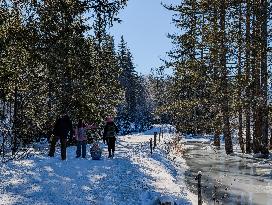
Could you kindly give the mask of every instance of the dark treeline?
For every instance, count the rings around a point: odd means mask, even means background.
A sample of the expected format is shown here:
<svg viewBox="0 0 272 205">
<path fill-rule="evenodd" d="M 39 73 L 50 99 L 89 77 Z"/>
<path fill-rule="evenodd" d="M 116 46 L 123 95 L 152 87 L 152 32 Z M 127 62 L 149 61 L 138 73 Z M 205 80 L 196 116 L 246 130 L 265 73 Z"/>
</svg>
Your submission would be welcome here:
<svg viewBox="0 0 272 205">
<path fill-rule="evenodd" d="M 145 128 L 148 120 L 136 115 L 139 110 L 144 111 L 148 110 L 147 105 L 142 99 L 146 99 L 142 77 L 136 73 L 132 64 L 128 66 L 122 64 L 132 63 L 132 56 L 122 39 L 120 49 L 116 51 L 114 40 L 107 32 L 108 28 L 112 26 L 115 21 L 119 22 L 118 12 L 126 6 L 127 0 L 75 0 L 11 1 L 0 1 L 0 98 L 1 114 L 12 126 L 13 139 L 23 138 L 27 141 L 31 141 L 35 137 L 48 130 L 62 111 L 67 111 L 75 123 L 80 117 L 89 122 L 101 124 L 106 116 L 116 116 L 120 109 L 125 113 L 134 111 L 135 116 L 129 116 L 130 120 L 123 120 L 122 123 L 133 122 L 140 122 L 141 129 Z M 132 85 L 126 83 L 133 83 L 134 89 L 130 89 Z M 136 96 L 128 92 L 137 92 Z M 141 103 L 137 98 L 141 96 Z"/>
<path fill-rule="evenodd" d="M 173 75 L 168 84 L 168 88 L 165 96 L 167 101 L 160 109 L 171 116 L 172 121 L 180 132 L 203 133 L 211 133 L 215 135 L 214 144 L 220 146 L 219 135 L 224 134 L 226 154 L 233 153 L 232 130 L 238 130 L 239 141 L 242 152 L 268 154 L 269 136 L 269 126 L 271 130 L 271 106 L 268 98 L 269 94 L 269 74 L 271 67 L 271 1 L 263 0 L 235 0 L 184 0 L 178 5 L 163 5 L 167 9 L 175 12 L 173 19 L 178 33 L 168 36 L 172 39 L 174 47 L 169 53 L 171 59 L 165 66 L 173 69 Z"/>
</svg>

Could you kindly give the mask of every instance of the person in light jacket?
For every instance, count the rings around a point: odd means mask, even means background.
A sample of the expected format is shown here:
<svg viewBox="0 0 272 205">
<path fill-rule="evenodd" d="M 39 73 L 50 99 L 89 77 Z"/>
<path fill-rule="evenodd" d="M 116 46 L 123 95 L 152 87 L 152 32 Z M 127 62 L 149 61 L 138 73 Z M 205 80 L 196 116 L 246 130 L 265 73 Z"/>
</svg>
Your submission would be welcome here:
<svg viewBox="0 0 272 205">
<path fill-rule="evenodd" d="M 86 135 L 87 128 L 82 119 L 80 119 L 77 126 L 75 130 L 75 135 L 77 143 L 76 158 L 79 158 L 82 154 L 82 158 L 86 158 L 86 153 L 87 137 L 87 133 Z"/>
</svg>

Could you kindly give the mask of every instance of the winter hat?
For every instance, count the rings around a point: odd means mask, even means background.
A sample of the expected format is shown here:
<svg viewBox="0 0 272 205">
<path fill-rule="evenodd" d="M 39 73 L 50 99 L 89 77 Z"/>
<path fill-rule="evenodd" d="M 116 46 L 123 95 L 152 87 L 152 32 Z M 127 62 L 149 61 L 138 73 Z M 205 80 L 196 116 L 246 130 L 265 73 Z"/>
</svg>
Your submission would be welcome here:
<svg viewBox="0 0 272 205">
<path fill-rule="evenodd" d="M 111 117 L 107 117 L 106 120 L 106 122 L 113 122 L 113 119 Z"/>
</svg>

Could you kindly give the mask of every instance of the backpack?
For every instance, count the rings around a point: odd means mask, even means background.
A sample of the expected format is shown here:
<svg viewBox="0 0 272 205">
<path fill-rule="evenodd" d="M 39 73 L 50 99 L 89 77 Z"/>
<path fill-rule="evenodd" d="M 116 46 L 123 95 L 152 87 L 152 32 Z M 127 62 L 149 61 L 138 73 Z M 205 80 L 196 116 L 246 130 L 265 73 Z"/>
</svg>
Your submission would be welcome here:
<svg viewBox="0 0 272 205">
<path fill-rule="evenodd" d="M 116 131 L 115 126 L 114 124 L 110 124 L 109 126 L 108 124 L 107 131 L 107 137 L 114 137 L 116 135 Z"/>
</svg>

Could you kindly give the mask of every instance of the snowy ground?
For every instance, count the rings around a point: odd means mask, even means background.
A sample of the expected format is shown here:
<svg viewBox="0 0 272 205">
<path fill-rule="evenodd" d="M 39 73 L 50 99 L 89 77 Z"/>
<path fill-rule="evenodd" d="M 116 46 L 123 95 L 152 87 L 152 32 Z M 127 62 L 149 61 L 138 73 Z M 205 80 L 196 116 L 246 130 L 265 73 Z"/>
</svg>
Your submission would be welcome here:
<svg viewBox="0 0 272 205">
<path fill-rule="evenodd" d="M 75 147 L 69 147 L 67 151 L 69 157 L 64 161 L 60 160 L 59 149 L 54 158 L 50 158 L 45 154 L 37 154 L 28 159 L 19 161 L 12 161 L 5 164 L 1 164 L 0 171 L 0 205 L 27 205 L 31 204 L 36 205 L 91 205 L 156 205 L 164 199 L 175 201 L 177 205 L 186 204 L 197 204 L 197 199 L 195 195 L 191 194 L 185 186 L 184 179 L 184 173 L 186 166 L 184 159 L 175 157 L 175 160 L 162 149 L 167 141 L 171 136 L 166 134 L 164 138 L 165 141 L 160 143 L 151 157 L 149 147 L 149 140 L 152 135 L 131 135 L 129 136 L 119 137 L 116 150 L 115 159 L 106 159 L 107 153 L 104 145 L 103 159 L 98 161 L 91 160 L 89 154 L 87 159 L 75 158 Z"/>
</svg>

